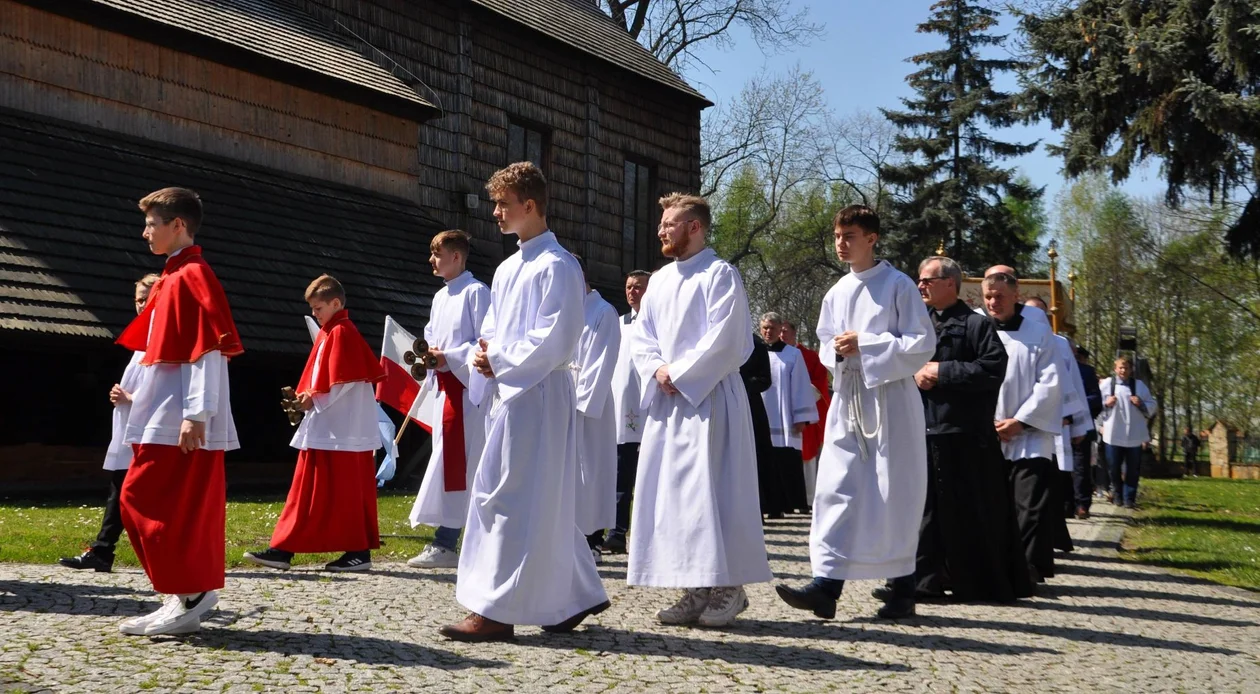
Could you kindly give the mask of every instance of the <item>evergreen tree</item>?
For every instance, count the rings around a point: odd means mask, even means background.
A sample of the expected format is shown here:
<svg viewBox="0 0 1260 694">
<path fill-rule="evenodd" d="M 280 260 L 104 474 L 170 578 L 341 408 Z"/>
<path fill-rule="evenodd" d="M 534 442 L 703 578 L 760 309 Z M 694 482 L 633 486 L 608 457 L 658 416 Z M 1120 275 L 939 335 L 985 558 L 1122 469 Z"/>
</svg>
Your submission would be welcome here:
<svg viewBox="0 0 1260 694">
<path fill-rule="evenodd" d="M 1066 131 L 1062 145 L 1048 150 L 1063 157 L 1066 174 L 1075 176 L 1088 172 L 1107 172 L 1115 183 L 1127 179 L 1134 165 L 1153 155 L 1160 159 L 1167 186 L 1166 202 L 1174 208 L 1181 205 L 1185 189 L 1203 191 L 1234 219 L 1226 237 L 1233 253 L 1260 258 L 1260 197 L 1255 193 L 1260 170 L 1260 7 L 1256 0 L 1162 0 L 1158 2 L 1123 0 L 1079 0 L 1051 5 L 1043 12 L 1023 12 L 1020 21 L 1032 63 L 1027 70 L 1025 97 L 1033 112 Z"/>
<path fill-rule="evenodd" d="M 895 147 L 909 157 L 907 163 L 883 168 L 883 178 L 906 195 L 894 205 L 886 250 L 904 266 L 934 253 L 939 244 L 944 244 L 948 254 L 973 272 L 999 262 L 1020 265 L 1036 247 L 1035 239 L 1027 239 L 1011 210 L 1038 200 L 1043 191 L 1017 179 L 1014 170 L 999 167 L 996 161 L 1032 152 L 1038 143 L 1021 144 L 998 141 L 985 131 L 1010 126 L 1017 120 L 1016 97 L 993 88 L 993 74 L 1022 68 L 1017 60 L 983 58 L 981 50 L 1002 44 L 1006 36 L 987 34 L 997 23 L 997 13 L 968 0 L 940 0 L 931 7 L 931 18 L 917 27 L 919 32 L 945 36 L 946 48 L 910 57 L 909 61 L 922 68 L 906 77 L 918 96 L 902 100 L 905 111 L 884 110 L 884 115 L 901 130 Z"/>
</svg>

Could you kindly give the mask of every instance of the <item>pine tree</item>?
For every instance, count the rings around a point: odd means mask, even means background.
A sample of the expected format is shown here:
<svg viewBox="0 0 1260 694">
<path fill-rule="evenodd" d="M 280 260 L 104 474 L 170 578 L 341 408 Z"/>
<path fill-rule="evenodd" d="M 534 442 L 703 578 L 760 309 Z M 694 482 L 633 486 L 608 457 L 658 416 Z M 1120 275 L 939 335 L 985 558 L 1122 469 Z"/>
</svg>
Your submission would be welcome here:
<svg viewBox="0 0 1260 694">
<path fill-rule="evenodd" d="M 1002 142 L 991 137 L 985 130 L 1010 126 L 1018 119 L 1016 96 L 994 89 L 993 74 L 1022 68 L 1019 60 L 983 58 L 981 50 L 1001 45 L 1006 37 L 988 33 L 997 23 L 997 13 L 968 0 L 940 0 L 931 7 L 931 17 L 916 30 L 944 36 L 946 48 L 910 57 L 909 61 L 922 68 L 906 77 L 918 96 L 902 100 L 905 111 L 883 110 L 885 116 L 902 131 L 895 144 L 899 151 L 909 156 L 905 164 L 885 166 L 882 176 L 904 195 L 894 206 L 885 252 L 909 267 L 944 244 L 948 254 L 973 272 L 996 263 L 1015 264 L 1029 258 L 1037 242 L 1026 238 L 1011 211 L 1012 206 L 1038 201 L 1043 191 L 1017 179 L 1015 171 L 997 166 L 996 161 L 1032 152 L 1038 145 Z"/>
<path fill-rule="evenodd" d="M 1030 64 L 1025 73 L 1026 89 L 1023 96 L 1035 115 L 1049 119 L 1054 128 L 1066 131 L 1061 145 L 1047 148 L 1062 158 L 1068 176 L 1103 171 L 1115 182 L 1126 180 L 1136 165 L 1153 156 L 1162 161 L 1161 175 L 1167 183 L 1166 202 L 1174 209 L 1182 204 L 1187 190 L 1204 193 L 1232 218 L 1227 238 L 1232 253 L 1260 258 L 1260 124 L 1260 4 L 1252 0 L 1162 0 L 1158 2 L 1135 2 L 1131 0 L 1092 0 L 1049 5 L 1045 11 L 1019 14 Z"/>
</svg>

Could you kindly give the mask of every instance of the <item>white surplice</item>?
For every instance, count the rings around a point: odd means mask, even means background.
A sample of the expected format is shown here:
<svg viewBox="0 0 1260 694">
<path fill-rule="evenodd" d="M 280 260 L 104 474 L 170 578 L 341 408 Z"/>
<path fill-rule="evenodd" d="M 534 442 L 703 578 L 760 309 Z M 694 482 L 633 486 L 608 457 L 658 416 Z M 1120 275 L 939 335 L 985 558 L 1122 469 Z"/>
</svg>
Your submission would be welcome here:
<svg viewBox="0 0 1260 694">
<path fill-rule="evenodd" d="M 810 541 L 813 576 L 847 580 L 888 578 L 913 574 L 920 527 L 927 490 L 927 456 L 924 408 L 913 375 L 934 356 L 936 332 L 914 281 L 882 260 L 867 271 L 848 273 L 829 290 L 823 301 L 817 328 L 822 363 L 833 373 L 833 390 L 818 466 Z M 839 359 L 834 348 L 834 337 L 849 331 L 858 333 L 859 357 Z"/>
<path fill-rule="evenodd" d="M 612 403 L 616 424 L 616 444 L 641 442 L 644 417 L 645 413 L 642 407 L 640 381 L 634 366 L 631 353 L 630 342 L 634 330 L 637 312 L 632 311 L 619 317 L 620 339 L 619 354 L 612 376 Z"/>
<path fill-rule="evenodd" d="M 1117 382 L 1112 391 L 1113 377 L 1100 380 L 1101 395 L 1104 401 L 1113 394 L 1118 399 L 1114 407 L 1104 408 L 1098 419 L 1101 440 L 1107 444 L 1120 447 L 1138 447 L 1151 440 L 1148 424 L 1148 419 L 1155 414 L 1158 404 L 1143 381 L 1135 380 L 1135 386 L 1132 390 L 1126 382 Z M 1146 409 L 1145 415 L 1128 399 L 1136 393 Z"/>
<path fill-rule="evenodd" d="M 131 445 L 124 443 L 128 419 L 131 409 L 131 402 L 124 400 L 116 404 L 112 413 L 111 436 L 104 463 L 103 468 L 110 471 L 125 470 L 129 469 L 133 456 L 133 449 Z M 146 354 L 142 351 L 134 352 L 118 384 L 127 393 L 133 395 L 139 388 L 141 379 L 147 370 L 139 363 Z"/>
<path fill-rule="evenodd" d="M 373 384 L 363 381 L 333 384 L 327 393 L 313 394 L 312 409 L 306 412 L 290 443 L 290 447 L 302 450 L 322 450 L 348 452 L 372 452 L 381 447 Z M 317 337 L 313 348 L 316 352 L 312 373 L 319 373 L 327 342 L 322 335 Z"/>
<path fill-rule="evenodd" d="M 206 353 L 193 363 L 159 363 L 144 367 L 131 407 L 123 440 L 125 444 L 157 444 L 178 446 L 181 423 L 186 419 L 205 423 L 205 450 L 231 451 L 240 448 L 231 408 L 227 358 L 217 349 Z"/>
<path fill-rule="evenodd" d="M 1007 371 L 999 393 L 995 421 L 1013 418 L 1024 424 L 1024 430 L 1012 439 L 1001 444 L 1004 457 L 1010 461 L 1038 458 L 1049 460 L 1054 453 L 1054 436 L 1062 431 L 1062 384 L 1055 336 L 1048 323 L 1023 317 L 1018 330 L 997 330 L 1008 355 Z M 1024 314 L 1036 314 L 1040 311 L 1030 310 Z"/>
<path fill-rule="evenodd" d="M 620 338 L 619 320 L 615 309 L 595 291 L 591 289 L 584 298 L 585 324 L 574 359 L 576 385 L 578 465 L 576 521 L 580 531 L 584 534 L 615 527 L 617 458 L 616 451 L 616 414 L 611 402 L 613 371 L 619 360 Z"/>
<path fill-rule="evenodd" d="M 432 450 L 422 483 L 408 518 L 413 528 L 422 524 L 455 528 L 463 527 L 467 516 L 469 492 L 485 440 L 485 414 L 470 397 L 470 379 L 479 376 L 470 366 L 471 356 L 476 349 L 482 323 L 490 303 L 490 289 L 466 271 L 444 284 L 435 294 L 431 304 L 429 320 L 424 329 L 424 340 L 432 347 L 442 350 L 447 362 L 444 370 L 450 371 L 465 388 L 462 398 L 463 429 L 466 460 L 466 488 L 462 491 L 445 491 L 443 443 L 444 438 L 439 418 L 434 424 L 432 434 Z M 433 409 L 440 414 L 445 406 L 446 393 L 437 389 L 436 373 L 429 371 L 423 389 L 434 393 Z"/>
<path fill-rule="evenodd" d="M 771 387 L 761 394 L 766 410 L 770 426 L 771 439 L 773 447 L 803 449 L 802 434 L 795 429 L 795 424 L 818 422 L 817 397 L 810 381 L 807 367 L 799 348 L 785 344 L 780 351 L 769 350 L 771 372 Z"/>
<path fill-rule="evenodd" d="M 587 542 L 575 523 L 577 463 L 576 454 L 576 394 L 570 366 L 582 330 L 584 282 L 577 260 L 548 232 L 520 244 L 520 250 L 499 264 L 492 283 L 490 304 L 480 333 L 489 345 L 487 353 L 494 377 L 484 381 L 483 411 L 487 413 L 485 446 L 473 480 L 455 596 L 463 606 L 489 619 L 510 624 L 553 625 L 607 600 Z M 470 395 L 476 397 L 482 389 L 474 378 Z"/>
<path fill-rule="evenodd" d="M 1056 356 L 1061 375 L 1064 381 L 1061 388 L 1063 418 L 1070 419 L 1070 423 L 1062 424 L 1059 432 L 1055 437 L 1055 451 L 1058 469 L 1065 472 L 1071 472 L 1074 467 L 1071 440 L 1076 437 L 1083 436 L 1094 428 L 1089 412 L 1083 380 L 1070 342 L 1063 336 L 1055 335 Z"/>
<path fill-rule="evenodd" d="M 643 298 L 631 343 L 632 358 L 641 383 L 640 401 L 646 412 L 635 486 L 627 584 L 683 588 L 734 586 L 771 580 L 762 529 L 751 413 L 739 369 L 753 351 L 752 325 L 746 294 L 739 273 L 707 247 L 688 259 L 668 264 L 654 275 Z M 661 391 L 655 373 L 666 364 L 677 395 Z"/>
</svg>

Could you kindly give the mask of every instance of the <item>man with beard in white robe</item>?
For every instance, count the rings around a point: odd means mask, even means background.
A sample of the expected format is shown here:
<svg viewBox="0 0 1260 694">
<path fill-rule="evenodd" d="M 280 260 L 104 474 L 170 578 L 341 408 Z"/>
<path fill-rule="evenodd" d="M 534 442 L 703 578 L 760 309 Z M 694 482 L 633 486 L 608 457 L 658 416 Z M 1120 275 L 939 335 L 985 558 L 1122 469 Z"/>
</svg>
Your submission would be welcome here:
<svg viewBox="0 0 1260 694">
<path fill-rule="evenodd" d="M 839 260 L 849 264 L 850 270 L 824 297 L 817 327 L 822 362 L 833 371 L 835 395 L 828 414 L 815 491 L 810 545 L 813 582 L 799 588 L 777 585 L 776 592 L 788 605 L 830 620 L 846 581 L 900 577 L 914 573 L 919 532 L 927 491 L 927 457 L 924 408 L 913 376 L 933 357 L 937 335 L 914 281 L 874 255 L 880 229 L 879 215 L 864 205 L 844 207 L 834 218 L 835 248 Z M 892 597 L 877 613 L 883 619 L 914 615 L 913 582 L 902 582 L 907 592 Z"/>
<path fill-rule="evenodd" d="M 983 284 L 985 308 L 994 320 L 1008 357 L 1007 372 L 1000 391 L 995 416 L 995 427 L 1002 444 L 1003 455 L 1010 465 L 1011 488 L 1022 541 L 1034 583 L 1053 576 L 1054 514 L 1062 514 L 1054 505 L 1053 485 L 1057 484 L 1057 469 L 1051 460 L 1054 450 L 1054 435 L 1062 429 L 1062 383 L 1054 337 L 1047 322 L 1028 319 L 1030 315 L 1045 315 L 1035 310 L 1019 311 L 1017 280 L 1003 271 L 986 275 Z"/>
<path fill-rule="evenodd" d="M 423 392 L 434 392 L 432 411 L 443 413 L 440 424 L 432 430 L 432 452 L 421 486 L 409 518 L 412 528 L 422 524 L 436 526 L 434 541 L 419 554 L 406 562 L 414 568 L 452 568 L 458 565 L 457 543 L 468 512 L 468 492 L 485 441 L 485 414 L 469 396 L 470 380 L 482 378 L 469 365 L 490 300 L 490 289 L 465 269 L 471 241 L 465 231 L 442 231 L 432 239 L 430 262 L 434 274 L 442 278 L 445 284 L 433 297 L 429 320 L 424 329 L 424 337 L 438 363 L 436 370 L 429 370 Z M 455 411 L 455 401 L 447 398 L 458 398 L 459 412 Z"/>
<path fill-rule="evenodd" d="M 610 607 L 591 554 L 575 520 L 577 466 L 575 385 L 570 367 L 582 329 L 584 283 L 578 263 L 549 230 L 546 219 L 547 183 L 541 171 L 531 163 L 521 161 L 495 173 L 487 184 L 501 231 L 518 235 L 520 249 L 496 268 L 478 350 L 472 355 L 472 367 L 486 379 L 472 382 L 470 394 L 487 414 L 485 447 L 472 484 L 455 598 L 472 612 L 462 622 L 440 628 L 440 634 L 460 642 L 512 640 L 516 624 L 542 625 L 547 632 L 570 632 L 586 618 Z"/>
<path fill-rule="evenodd" d="M 619 318 L 616 310 L 587 283 L 584 301 L 584 326 L 574 359 L 574 372 L 576 381 L 578 468 L 576 520 L 580 531 L 585 535 L 596 563 L 600 563 L 600 546 L 604 530 L 615 526 L 617 477 L 616 416 L 611 400 L 613 371 L 619 359 L 620 339 Z M 586 264 L 582 257 L 574 253 L 585 278 Z"/>
<path fill-rule="evenodd" d="M 749 402 L 739 371 L 753 350 L 751 317 L 740 274 L 704 244 L 712 220 L 709 205 L 702 197 L 675 193 L 661 199 L 663 214 L 658 233 L 663 254 L 676 260 L 656 273 L 645 295 L 631 342 L 631 352 L 642 383 L 642 401 L 646 414 L 635 492 L 627 584 L 685 589 L 679 602 L 657 614 L 664 624 L 728 625 L 749 605 L 743 585 L 771 580 L 758 503 L 755 448 Z"/>
</svg>

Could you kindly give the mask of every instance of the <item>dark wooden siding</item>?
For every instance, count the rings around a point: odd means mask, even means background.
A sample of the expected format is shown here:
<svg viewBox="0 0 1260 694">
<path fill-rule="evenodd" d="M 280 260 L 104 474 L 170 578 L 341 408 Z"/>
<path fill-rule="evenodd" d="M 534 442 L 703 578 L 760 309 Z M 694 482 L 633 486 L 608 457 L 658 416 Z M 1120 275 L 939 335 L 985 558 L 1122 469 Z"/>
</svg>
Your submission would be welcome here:
<svg viewBox="0 0 1260 694">
<path fill-rule="evenodd" d="M 594 58 L 462 0 L 304 0 L 309 12 L 338 22 L 397 61 L 434 91 L 446 114 L 421 128 L 419 202 L 437 217 L 474 234 L 476 252 L 498 258 L 504 250 L 483 189 L 484 180 L 507 163 L 509 122 L 520 122 L 546 131 L 549 143 L 547 166 L 551 186 L 550 223 L 564 244 L 588 257 L 592 282 L 602 288 L 609 299 L 619 302 L 623 268 L 622 220 L 624 163 L 626 156 L 653 166 L 657 193 L 698 190 L 700 103 L 671 89 Z M 482 201 L 475 211 L 466 209 L 463 198 L 471 192 Z"/>
<path fill-rule="evenodd" d="M 290 172 L 411 199 L 416 197 L 418 123 L 108 31 L 7 0 L 0 0 L 0 106 L 75 122 Z"/>
</svg>

